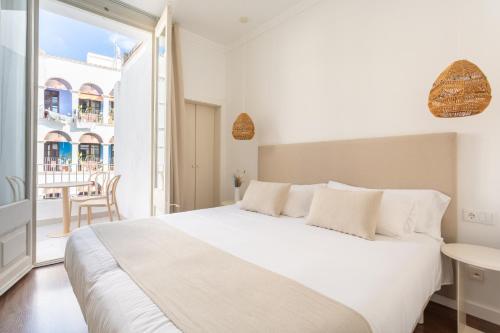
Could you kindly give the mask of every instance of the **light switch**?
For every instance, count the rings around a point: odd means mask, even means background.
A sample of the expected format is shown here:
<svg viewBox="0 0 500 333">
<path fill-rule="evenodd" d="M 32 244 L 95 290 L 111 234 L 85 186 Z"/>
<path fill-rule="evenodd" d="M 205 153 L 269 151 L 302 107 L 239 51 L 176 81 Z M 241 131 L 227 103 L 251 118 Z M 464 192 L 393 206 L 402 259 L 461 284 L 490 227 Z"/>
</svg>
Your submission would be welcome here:
<svg viewBox="0 0 500 333">
<path fill-rule="evenodd" d="M 472 223 L 476 223 L 488 225 L 493 225 L 494 223 L 494 214 L 490 212 L 471 210 L 473 209 L 463 209 L 462 213 L 462 217 L 463 221 Z"/>
</svg>

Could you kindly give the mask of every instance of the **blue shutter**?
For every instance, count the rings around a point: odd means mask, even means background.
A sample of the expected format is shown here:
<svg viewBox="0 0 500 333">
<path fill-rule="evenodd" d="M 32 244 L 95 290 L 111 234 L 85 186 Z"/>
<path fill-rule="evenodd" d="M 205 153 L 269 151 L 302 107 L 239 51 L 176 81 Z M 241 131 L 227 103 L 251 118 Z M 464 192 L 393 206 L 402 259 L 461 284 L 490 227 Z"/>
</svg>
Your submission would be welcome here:
<svg viewBox="0 0 500 333">
<path fill-rule="evenodd" d="M 72 110 L 72 95 L 71 91 L 64 90 L 60 90 L 59 93 L 59 113 L 66 116 L 71 117 L 73 113 Z"/>
<path fill-rule="evenodd" d="M 72 146 L 70 142 L 60 142 L 59 145 L 59 156 L 63 161 L 71 163 L 72 155 Z"/>
</svg>

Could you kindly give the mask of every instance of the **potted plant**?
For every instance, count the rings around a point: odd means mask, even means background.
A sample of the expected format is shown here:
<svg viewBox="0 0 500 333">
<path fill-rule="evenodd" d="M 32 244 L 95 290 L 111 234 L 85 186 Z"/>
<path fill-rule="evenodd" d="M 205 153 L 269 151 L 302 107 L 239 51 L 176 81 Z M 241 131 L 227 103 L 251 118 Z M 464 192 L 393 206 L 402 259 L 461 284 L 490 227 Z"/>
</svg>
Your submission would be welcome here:
<svg viewBox="0 0 500 333">
<path fill-rule="evenodd" d="M 234 201 L 237 202 L 241 200 L 240 188 L 244 182 L 246 174 L 246 170 L 237 170 L 233 175 L 234 198 Z"/>
</svg>

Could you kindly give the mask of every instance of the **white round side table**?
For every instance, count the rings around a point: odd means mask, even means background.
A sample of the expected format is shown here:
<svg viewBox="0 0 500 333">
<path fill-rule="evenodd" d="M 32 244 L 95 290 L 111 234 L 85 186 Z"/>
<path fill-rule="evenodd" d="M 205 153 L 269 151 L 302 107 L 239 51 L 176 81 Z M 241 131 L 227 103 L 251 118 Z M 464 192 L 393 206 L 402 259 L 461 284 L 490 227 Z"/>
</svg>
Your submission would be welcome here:
<svg viewBox="0 0 500 333">
<path fill-rule="evenodd" d="M 468 244 L 453 243 L 443 245 L 441 249 L 442 253 L 456 261 L 457 287 L 457 326 L 458 333 L 465 333 L 481 332 L 466 325 L 466 314 L 464 304 L 464 289 L 465 265 L 472 265 L 484 269 L 496 271 L 500 271 L 500 250 L 487 247 Z"/>
</svg>

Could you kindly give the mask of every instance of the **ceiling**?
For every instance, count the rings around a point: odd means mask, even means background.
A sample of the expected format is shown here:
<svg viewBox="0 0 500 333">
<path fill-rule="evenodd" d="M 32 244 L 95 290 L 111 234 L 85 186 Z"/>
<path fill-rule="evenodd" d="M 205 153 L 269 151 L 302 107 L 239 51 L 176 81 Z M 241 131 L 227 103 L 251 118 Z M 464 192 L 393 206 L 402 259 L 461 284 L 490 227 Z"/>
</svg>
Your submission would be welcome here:
<svg viewBox="0 0 500 333">
<path fill-rule="evenodd" d="M 235 42 L 244 36 L 289 8 L 303 1 L 304 0 L 166 0 L 121 0 L 124 2 L 157 16 L 160 16 L 165 3 L 170 3 L 172 9 L 174 21 L 184 28 L 192 32 L 219 43 L 227 45 Z M 248 22 L 243 24 L 239 21 L 242 16 L 248 17 Z"/>
</svg>

